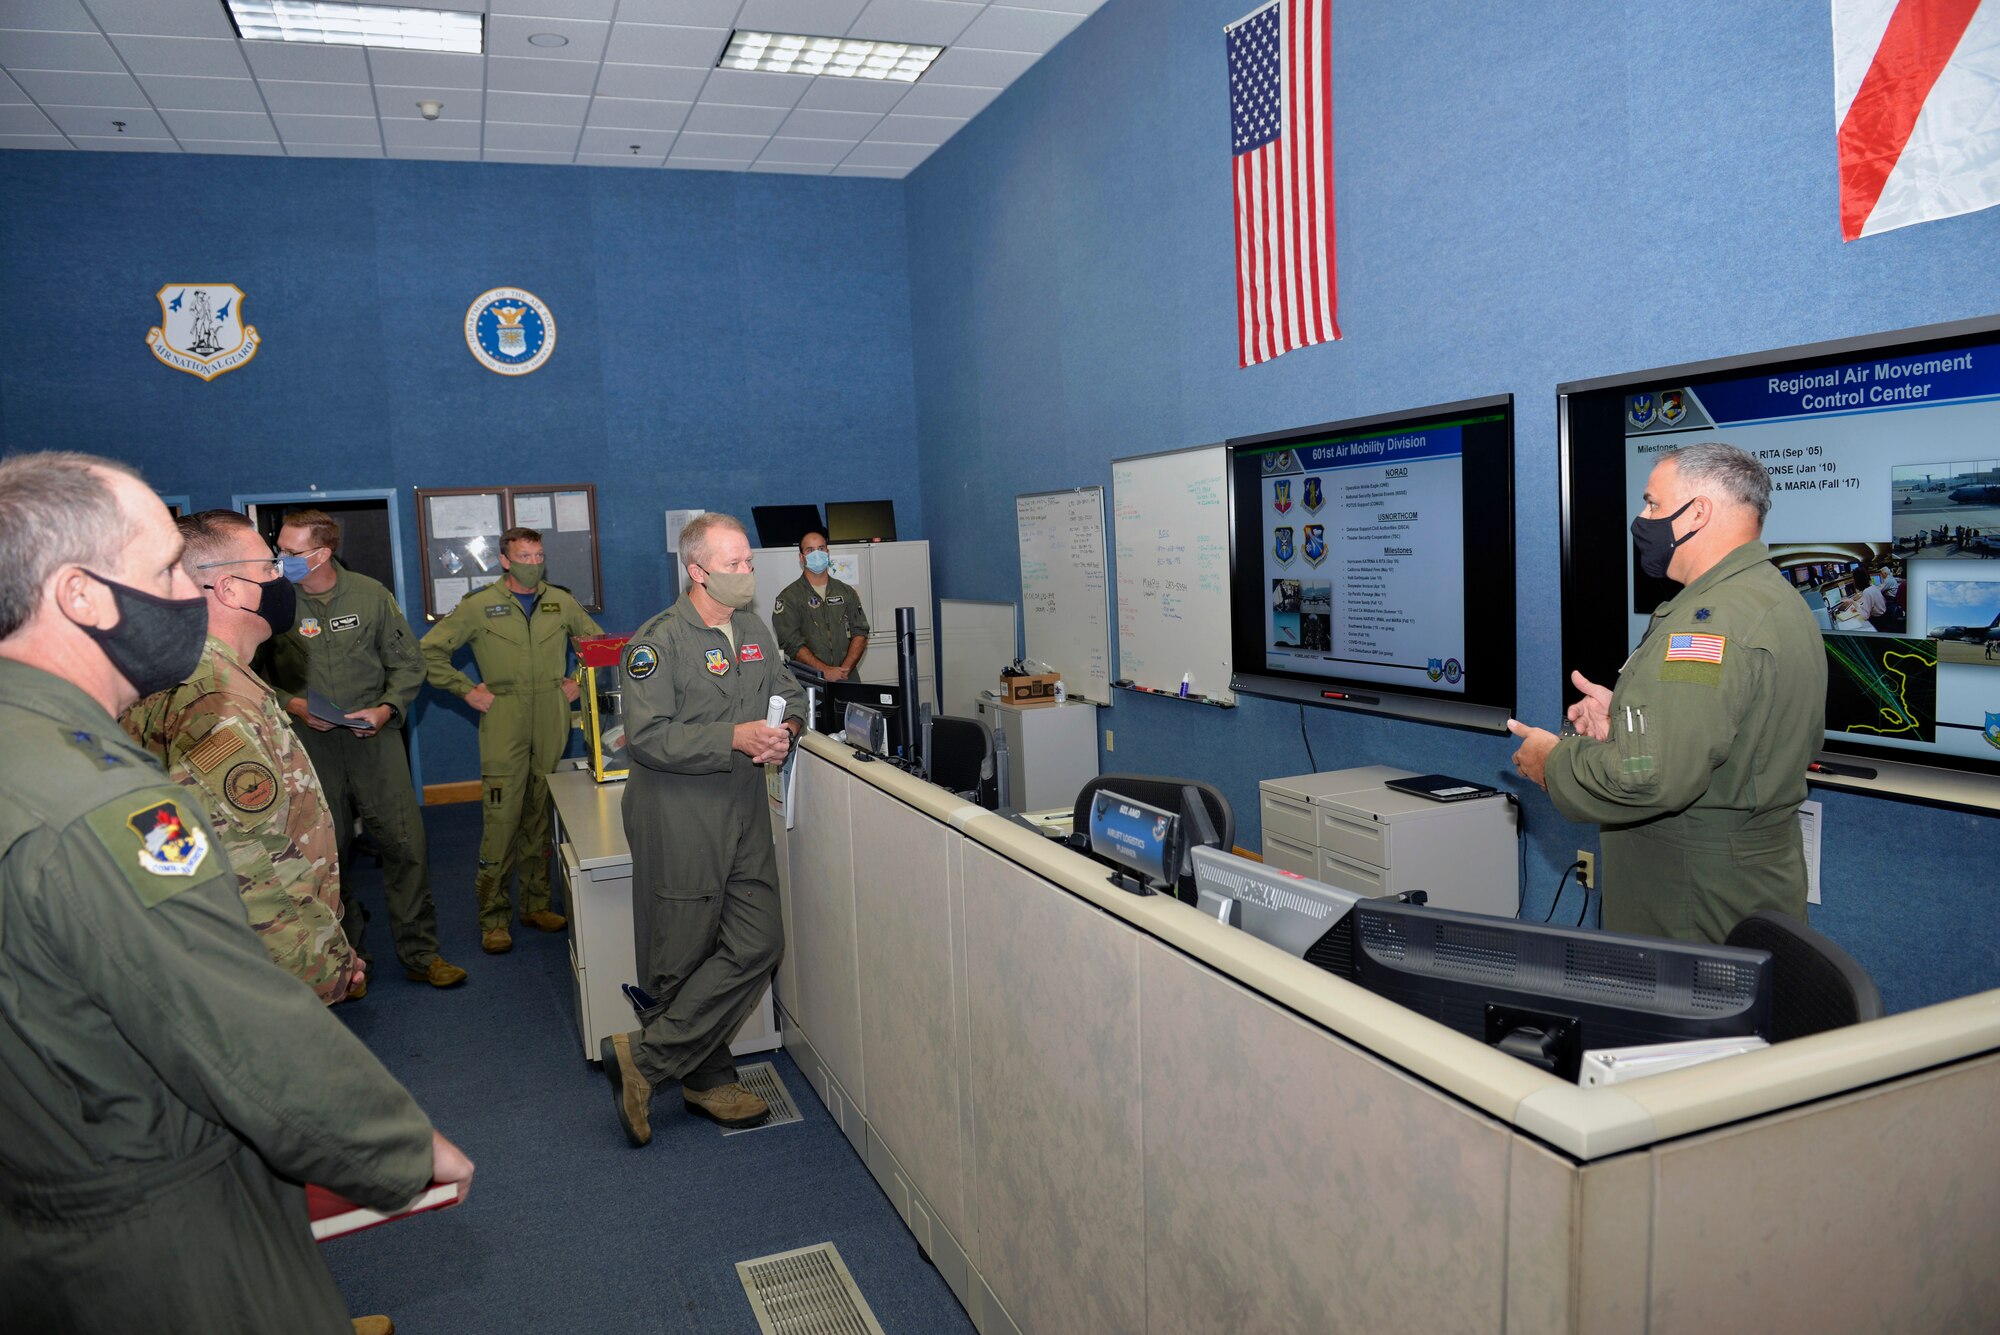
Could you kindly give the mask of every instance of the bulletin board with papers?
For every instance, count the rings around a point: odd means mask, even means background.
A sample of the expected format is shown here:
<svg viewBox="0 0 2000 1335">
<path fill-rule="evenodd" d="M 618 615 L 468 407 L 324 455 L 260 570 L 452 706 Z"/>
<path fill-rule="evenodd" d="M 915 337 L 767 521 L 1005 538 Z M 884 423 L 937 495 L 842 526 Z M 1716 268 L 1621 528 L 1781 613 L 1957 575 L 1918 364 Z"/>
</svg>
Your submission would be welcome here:
<svg viewBox="0 0 2000 1335">
<path fill-rule="evenodd" d="M 581 606 L 592 612 L 601 611 L 601 582 L 594 484 L 505 487 L 416 489 L 420 543 L 425 565 L 423 584 L 426 621 L 434 621 L 448 614 L 464 597 L 501 579 L 500 536 L 511 527 L 528 527 L 541 533 L 546 556 L 546 580 L 569 588 Z"/>
</svg>

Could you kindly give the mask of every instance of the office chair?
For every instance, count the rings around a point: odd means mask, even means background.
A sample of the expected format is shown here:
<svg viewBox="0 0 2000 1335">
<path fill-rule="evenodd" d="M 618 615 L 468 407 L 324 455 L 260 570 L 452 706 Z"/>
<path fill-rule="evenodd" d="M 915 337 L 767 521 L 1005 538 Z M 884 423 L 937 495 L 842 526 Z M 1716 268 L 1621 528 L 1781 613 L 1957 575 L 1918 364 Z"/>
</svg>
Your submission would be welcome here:
<svg viewBox="0 0 2000 1335">
<path fill-rule="evenodd" d="M 1069 847 L 1088 853 L 1089 849 L 1089 807 L 1099 789 L 1105 789 L 1172 812 L 1181 810 L 1181 788 L 1191 785 L 1200 793 L 1225 852 L 1234 849 L 1234 822 L 1233 811 L 1226 797 L 1212 785 L 1201 781 L 1150 775 L 1122 774 L 1100 774 L 1086 783 L 1076 796 Z M 1188 903 L 1197 902 L 1192 872 L 1181 878 L 1179 898 Z"/>
<path fill-rule="evenodd" d="M 1864 967 L 1830 939 L 1789 915 L 1762 909 L 1737 924 L 1726 937 L 1725 945 L 1767 950 L 1773 955 L 1773 1043 L 1880 1018 L 1885 1013 L 1880 993 Z"/>
<path fill-rule="evenodd" d="M 931 718 L 928 760 L 930 782 L 976 802 L 990 811 L 997 806 L 997 784 L 992 739 L 985 725 L 976 719 L 938 715 Z"/>
</svg>

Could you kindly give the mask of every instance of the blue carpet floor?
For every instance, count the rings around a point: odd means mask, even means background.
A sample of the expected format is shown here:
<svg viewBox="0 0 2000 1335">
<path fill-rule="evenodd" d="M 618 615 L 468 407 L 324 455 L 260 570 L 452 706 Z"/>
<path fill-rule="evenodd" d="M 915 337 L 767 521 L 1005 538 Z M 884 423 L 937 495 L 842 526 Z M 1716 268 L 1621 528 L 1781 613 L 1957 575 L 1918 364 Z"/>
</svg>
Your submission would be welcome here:
<svg viewBox="0 0 2000 1335">
<path fill-rule="evenodd" d="M 974 1328 L 796 1067 L 781 1051 L 743 1059 L 773 1061 L 805 1121 L 734 1136 L 683 1112 L 676 1087 L 655 1094 L 652 1144 L 636 1150 L 623 1138 L 601 1069 L 583 1058 L 564 934 L 547 935 L 516 925 L 512 953 L 489 957 L 479 950 L 472 888 L 481 810 L 467 803 L 424 810 L 444 957 L 471 972 L 465 985 L 443 992 L 404 979 L 390 949 L 378 867 L 357 858 L 357 896 L 374 914 L 367 943 L 378 964 L 367 998 L 335 1009 L 478 1166 L 471 1197 L 459 1207 L 331 1241 L 322 1249 L 352 1313 L 389 1313 L 403 1335 L 466 1332 L 655 1332 L 754 1335 L 757 1327 L 734 1268 L 737 1261 L 832 1240 L 888 1335 L 944 1335 Z"/>
</svg>

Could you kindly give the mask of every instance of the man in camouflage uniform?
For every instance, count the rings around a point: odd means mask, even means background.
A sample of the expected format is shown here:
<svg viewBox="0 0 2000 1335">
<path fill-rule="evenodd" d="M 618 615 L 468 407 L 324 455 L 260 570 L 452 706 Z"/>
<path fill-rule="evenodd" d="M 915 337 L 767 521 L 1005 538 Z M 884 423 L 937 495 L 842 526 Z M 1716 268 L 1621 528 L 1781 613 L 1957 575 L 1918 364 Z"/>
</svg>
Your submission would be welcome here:
<svg viewBox="0 0 2000 1335">
<path fill-rule="evenodd" d="M 547 781 L 567 745 L 580 684 L 568 671 L 572 641 L 604 633 L 567 588 L 545 582 L 545 554 L 540 533 L 518 526 L 501 535 L 503 578 L 468 595 L 427 633 L 421 645 L 431 685 L 459 697 L 478 712 L 484 821 L 476 882 L 483 950 L 496 955 L 512 948 L 507 887 L 517 861 L 520 868 L 520 918 L 545 933 L 563 930 L 567 919 L 550 909 L 551 801 Z M 469 642 L 482 679 L 478 684 L 451 664 L 452 654 Z"/>
<path fill-rule="evenodd" d="M 384 889 L 396 952 L 408 978 L 442 988 L 462 983 L 467 973 L 438 955 L 437 920 L 430 884 L 425 832 L 402 735 L 409 706 L 423 682 L 423 665 L 414 634 L 389 590 L 376 580 L 340 566 L 335 559 L 341 538 L 338 524 L 321 510 L 288 511 L 279 534 L 279 550 L 307 567 L 296 581 L 301 599 L 296 626 L 272 637 L 259 664 L 310 756 L 331 810 L 350 897 L 354 883 L 348 852 L 357 813 L 382 856 Z M 347 711 L 355 727 L 332 724 L 310 713 L 309 690 Z M 358 953 L 365 914 L 351 903 L 343 924 Z"/>
<path fill-rule="evenodd" d="M 209 634 L 200 664 L 187 682 L 134 703 L 119 720 L 127 732 L 165 766 L 170 776 L 195 796 L 219 833 L 253 929 L 262 939 L 274 962 L 306 983 L 328 1004 L 365 993 L 364 971 L 342 931 L 336 841 L 322 792 L 307 755 L 287 724 L 272 692 L 246 665 L 262 642 L 290 627 L 296 595 L 267 544 L 247 518 L 232 510 L 212 510 L 183 518 L 177 526 L 185 545 L 181 567 L 207 593 Z"/>
<path fill-rule="evenodd" d="M 321 1184 L 370 1208 L 400 1209 L 432 1180 L 470 1186 L 474 1168 L 353 1034 L 271 959 L 247 924 L 235 877 L 203 810 L 115 725 L 117 712 L 193 672 L 205 641 L 206 605 L 179 564 L 181 541 L 163 504 L 123 465 L 79 455 L 29 454 L 0 461 L 0 1310 L 10 1331 L 100 1335 L 138 1331 L 354 1335 L 349 1316 L 309 1230 L 302 1181 Z"/>
<path fill-rule="evenodd" d="M 831 560 L 825 533 L 812 529 L 799 540 L 802 576 L 782 591 L 773 604 L 771 626 L 786 657 L 819 670 L 828 681 L 848 680 L 866 648 L 870 626 L 856 590 L 830 574 Z"/>
</svg>

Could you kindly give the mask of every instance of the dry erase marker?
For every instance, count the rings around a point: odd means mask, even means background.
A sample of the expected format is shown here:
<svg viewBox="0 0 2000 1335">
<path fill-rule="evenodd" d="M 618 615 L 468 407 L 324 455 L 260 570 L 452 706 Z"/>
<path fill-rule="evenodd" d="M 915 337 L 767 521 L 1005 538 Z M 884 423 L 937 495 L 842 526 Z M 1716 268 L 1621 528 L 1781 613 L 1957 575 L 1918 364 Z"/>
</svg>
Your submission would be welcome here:
<svg viewBox="0 0 2000 1335">
<path fill-rule="evenodd" d="M 1189 694 L 1191 674 L 1184 672 L 1179 691 L 1179 696 L 1186 699 Z"/>
</svg>

